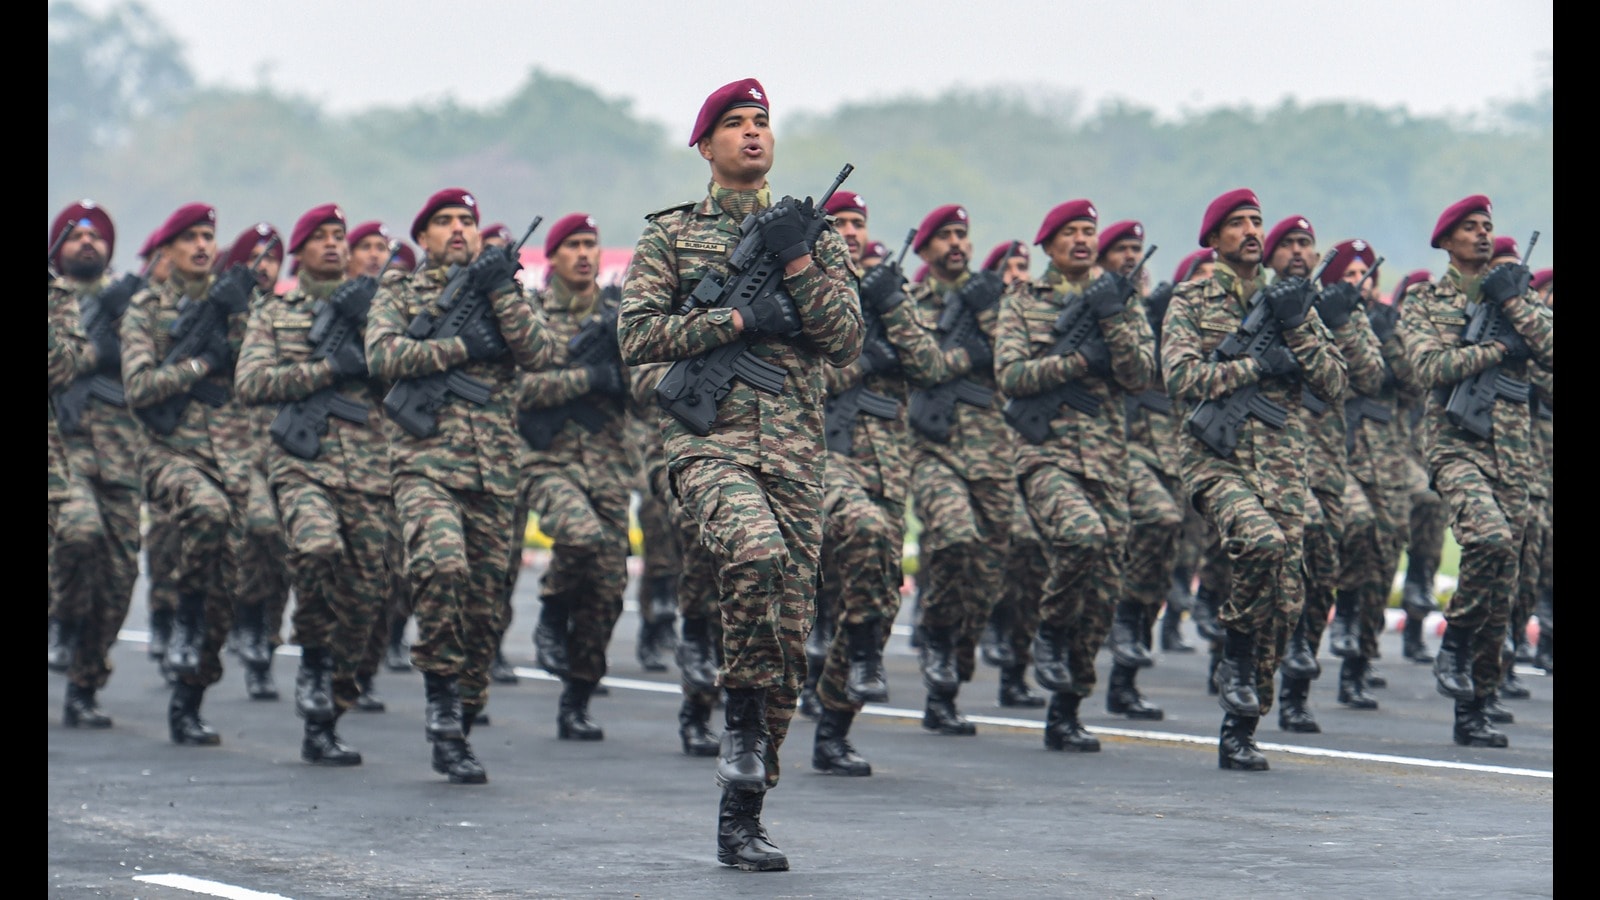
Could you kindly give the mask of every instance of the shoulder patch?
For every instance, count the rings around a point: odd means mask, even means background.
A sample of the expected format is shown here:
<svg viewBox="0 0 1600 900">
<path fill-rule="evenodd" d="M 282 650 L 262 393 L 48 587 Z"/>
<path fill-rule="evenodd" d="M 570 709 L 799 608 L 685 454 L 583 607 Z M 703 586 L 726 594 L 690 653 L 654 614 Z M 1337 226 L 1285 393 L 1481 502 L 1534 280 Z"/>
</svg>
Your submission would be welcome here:
<svg viewBox="0 0 1600 900">
<path fill-rule="evenodd" d="M 646 214 L 645 219 L 648 221 L 652 221 L 658 217 L 667 213 L 691 209 L 697 205 L 698 201 L 691 200 L 671 205 Z"/>
</svg>

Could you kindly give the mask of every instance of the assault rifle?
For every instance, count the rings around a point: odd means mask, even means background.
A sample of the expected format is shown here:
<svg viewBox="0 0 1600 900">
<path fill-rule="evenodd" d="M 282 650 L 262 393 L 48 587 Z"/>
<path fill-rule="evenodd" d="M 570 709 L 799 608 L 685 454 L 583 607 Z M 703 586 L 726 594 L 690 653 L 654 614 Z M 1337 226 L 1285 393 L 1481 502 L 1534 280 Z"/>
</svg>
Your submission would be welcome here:
<svg viewBox="0 0 1600 900">
<path fill-rule="evenodd" d="M 126 407 L 127 403 L 120 372 L 120 353 L 110 358 L 99 359 L 95 370 L 79 377 L 56 397 L 55 407 L 58 423 L 65 434 L 82 434 L 82 416 L 91 397 L 116 407 Z M 126 274 L 97 294 L 85 296 L 78 301 L 81 325 L 93 344 L 102 345 L 105 338 L 117 341 L 117 322 L 125 312 L 132 296 L 145 288 L 148 263 L 144 272 Z"/>
<path fill-rule="evenodd" d="M 1450 424 L 1467 431 L 1480 439 L 1487 439 L 1491 436 L 1493 406 L 1496 398 L 1526 404 L 1529 394 L 1529 383 L 1513 378 L 1501 371 L 1501 364 L 1497 363 L 1459 382 L 1452 388 L 1445 405 L 1446 417 Z M 1466 310 L 1468 323 L 1461 339 L 1464 346 L 1492 343 L 1515 330 L 1499 305 L 1480 301 L 1469 305 Z M 1522 263 L 1524 267 L 1539 236 L 1536 230 L 1529 239 Z M 1526 281 L 1518 294 L 1524 293 L 1527 288 Z"/>
<path fill-rule="evenodd" d="M 1186 422 L 1189 432 L 1222 458 L 1231 458 L 1237 445 L 1239 429 L 1247 418 L 1254 417 L 1272 429 L 1282 429 L 1287 423 L 1289 410 L 1261 395 L 1261 384 L 1257 382 L 1243 386 L 1223 398 L 1203 400 L 1190 414 Z M 1258 289 L 1247 305 L 1247 312 L 1237 332 L 1226 337 L 1211 353 L 1210 362 L 1222 362 L 1248 357 L 1261 362 L 1269 350 L 1285 346 L 1277 320 L 1265 300 L 1266 289 Z M 1325 254 L 1308 279 L 1312 285 L 1319 281 L 1322 272 L 1334 257 L 1336 251 L 1330 250 Z"/>
<path fill-rule="evenodd" d="M 948 443 L 954 422 L 955 403 L 962 402 L 981 408 L 991 408 L 994 398 L 993 390 L 963 375 L 932 387 L 915 389 L 911 392 L 908 407 L 908 422 L 921 436 L 938 443 Z M 992 271 L 975 272 L 961 288 L 946 295 L 944 307 L 937 324 L 941 350 L 946 351 L 978 342 L 988 343 L 977 322 L 976 312 L 994 306 L 1005 289 L 1004 281 Z M 1003 273 L 1017 246 L 1013 241 L 995 267 Z"/>
<path fill-rule="evenodd" d="M 1147 409 L 1165 415 L 1171 415 L 1173 408 L 1171 398 L 1165 391 L 1152 388 L 1136 393 L 1130 393 L 1125 396 L 1124 403 L 1125 415 L 1130 418 L 1141 409 Z"/>
<path fill-rule="evenodd" d="M 47 252 L 47 285 L 54 282 L 58 275 L 54 267 L 55 257 L 77 226 L 69 221 L 63 229 L 53 240 Z"/>
<path fill-rule="evenodd" d="M 248 310 L 251 295 L 258 285 L 257 269 L 278 243 L 278 236 L 275 231 L 248 265 L 237 264 L 213 280 L 204 302 L 185 297 L 178 305 L 179 314 L 170 327 L 175 342 L 162 361 L 164 366 L 175 365 L 183 360 L 201 357 L 220 344 L 224 349 L 222 362 L 225 366 L 231 359 L 232 350 L 228 343 L 229 319 Z M 221 408 L 228 400 L 229 390 L 203 379 L 188 389 L 150 406 L 135 409 L 135 413 L 155 434 L 168 435 L 175 431 L 192 398 L 214 408 Z M 207 375 L 221 374 L 213 369 Z"/>
<path fill-rule="evenodd" d="M 734 377 L 761 391 L 775 396 L 782 393 L 788 371 L 749 353 L 750 340 L 740 335 L 733 341 L 694 357 L 674 361 L 656 386 L 658 404 L 698 436 L 708 435 L 715 420 L 718 403 L 730 393 Z M 740 224 L 741 238 L 729 258 L 729 273 L 724 279 L 709 273 L 679 307 L 676 314 L 685 315 L 696 308 L 727 307 L 740 298 L 750 300 L 785 291 L 783 283 L 784 268 L 772 253 L 767 252 L 753 213 Z M 853 164 L 846 164 L 815 207 L 816 214 L 806 231 L 807 244 L 812 246 L 828 223 L 822 208 L 853 170 Z"/>
<path fill-rule="evenodd" d="M 1071 380 L 1035 395 L 1008 399 L 1002 414 L 1009 425 L 1033 444 L 1042 444 L 1051 435 L 1051 422 L 1060 406 L 1067 405 L 1087 416 L 1098 416 L 1103 403 L 1095 394 L 1076 380 Z M 1045 356 L 1064 356 L 1077 352 L 1089 341 L 1099 342 L 1108 359 L 1110 350 L 1104 347 L 1104 337 L 1097 318 L 1081 292 L 1068 300 L 1051 329 L 1056 339 Z M 1128 277 L 1133 282 L 1158 246 L 1152 244 Z"/>
<path fill-rule="evenodd" d="M 556 406 L 520 410 L 517 419 L 518 430 L 532 449 L 546 451 L 569 419 L 575 420 L 591 434 L 600 432 L 612 418 L 585 395 L 576 397 Z M 568 368 L 585 368 L 591 366 L 614 366 L 621 370 L 621 360 L 617 334 L 618 311 L 616 307 L 604 306 L 588 319 L 584 325 L 568 342 Z"/>
<path fill-rule="evenodd" d="M 1393 411 L 1379 399 L 1357 394 L 1345 399 L 1346 446 L 1347 452 L 1353 450 L 1357 431 L 1363 419 L 1371 420 L 1380 424 L 1387 424 L 1392 421 Z"/>
<path fill-rule="evenodd" d="M 312 460 L 320 454 L 321 438 L 328 433 L 330 414 L 357 425 L 366 426 L 371 409 L 366 404 L 354 402 L 339 393 L 337 381 L 300 400 L 284 403 L 269 427 L 269 435 L 281 447 L 298 458 Z M 378 287 L 378 280 L 362 274 L 342 285 L 317 306 L 307 339 L 313 348 L 309 358 L 313 361 L 328 359 L 339 353 L 359 353 L 364 360 L 364 330 L 371 304 Z M 397 241 L 391 241 L 389 258 L 380 271 L 386 271 L 399 245 Z"/>
<path fill-rule="evenodd" d="M 827 399 L 824 406 L 825 444 L 827 449 L 847 455 L 853 453 L 853 435 L 857 419 L 863 413 L 889 420 L 899 418 L 900 402 L 895 398 L 869 390 L 863 381 Z M 887 342 L 886 328 L 878 314 L 864 304 L 861 311 L 867 328 L 863 346 L 874 341 Z M 917 229 L 911 229 L 899 255 L 892 263 L 881 263 L 898 272 Z"/>
<path fill-rule="evenodd" d="M 1302 386 L 1301 405 L 1315 416 L 1320 417 L 1327 411 L 1331 404 L 1317 396 L 1308 386 Z M 1379 256 L 1374 263 L 1356 284 L 1355 289 L 1358 294 L 1369 278 L 1374 278 L 1385 258 Z M 1321 309 L 1319 304 L 1319 314 Z"/>
<path fill-rule="evenodd" d="M 438 431 L 437 413 L 453 395 L 478 406 L 487 405 L 492 395 L 493 386 L 466 375 L 456 367 L 445 371 L 397 380 L 384 399 L 383 406 L 390 418 L 415 437 L 428 439 Z M 468 283 L 469 268 L 456 264 L 446 274 L 446 283 L 437 305 L 443 314 L 437 317 L 424 310 L 418 313 L 406 330 L 406 336 L 418 340 L 454 338 L 477 320 L 493 314 L 491 300 L 484 291 L 467 291 L 465 297 L 461 296 Z M 519 242 L 507 252 L 514 261 L 520 250 L 542 221 L 542 216 L 536 216 Z"/>
</svg>

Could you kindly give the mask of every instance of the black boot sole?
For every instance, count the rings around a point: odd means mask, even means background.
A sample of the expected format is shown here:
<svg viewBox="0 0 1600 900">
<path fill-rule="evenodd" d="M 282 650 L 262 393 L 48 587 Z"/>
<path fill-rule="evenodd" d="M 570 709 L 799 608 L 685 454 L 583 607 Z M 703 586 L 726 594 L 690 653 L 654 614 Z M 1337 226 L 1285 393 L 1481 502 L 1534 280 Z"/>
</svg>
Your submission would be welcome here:
<svg viewBox="0 0 1600 900">
<path fill-rule="evenodd" d="M 1219 769 L 1228 770 L 1251 771 L 1269 771 L 1269 763 L 1264 760 L 1257 762 L 1244 762 L 1238 761 L 1224 755 L 1219 755 Z"/>
<path fill-rule="evenodd" d="M 740 870 L 749 872 L 766 871 L 789 871 L 789 864 L 786 857 L 749 861 L 740 859 L 735 851 L 727 850 L 719 847 L 718 854 L 718 862 L 723 865 L 736 867 Z"/>
</svg>

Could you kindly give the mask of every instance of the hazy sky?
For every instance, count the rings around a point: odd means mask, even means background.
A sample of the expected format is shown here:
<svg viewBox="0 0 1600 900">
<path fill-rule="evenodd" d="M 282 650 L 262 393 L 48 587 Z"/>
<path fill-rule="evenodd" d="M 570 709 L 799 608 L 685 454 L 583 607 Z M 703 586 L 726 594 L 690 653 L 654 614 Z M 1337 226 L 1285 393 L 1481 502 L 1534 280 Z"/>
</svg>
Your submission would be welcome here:
<svg viewBox="0 0 1600 900">
<path fill-rule="evenodd" d="M 1353 0 L 1325 4 L 1236 0 L 1087 3 L 1057 0 L 920 0 L 910 3 L 821 0 L 661 3 L 596 0 L 571 3 L 395 0 L 142 1 L 186 46 L 187 61 L 202 83 L 249 87 L 265 83 L 319 102 L 330 113 L 445 98 L 476 107 L 505 99 L 534 66 L 583 82 L 607 97 L 632 100 L 635 112 L 686 132 L 707 92 L 726 82 L 753 75 L 766 86 L 778 125 L 785 111 L 823 112 L 842 102 L 911 94 L 927 96 L 953 86 L 1079 92 L 1089 112 L 1103 100 L 1122 98 L 1170 117 L 1221 105 L 1269 106 L 1290 95 L 1304 102 L 1344 98 L 1428 114 L 1481 112 L 1490 100 L 1529 97 L 1552 80 L 1553 3 L 1540 0 Z M 102 12 L 121 0 L 77 0 L 83 7 Z"/>
</svg>

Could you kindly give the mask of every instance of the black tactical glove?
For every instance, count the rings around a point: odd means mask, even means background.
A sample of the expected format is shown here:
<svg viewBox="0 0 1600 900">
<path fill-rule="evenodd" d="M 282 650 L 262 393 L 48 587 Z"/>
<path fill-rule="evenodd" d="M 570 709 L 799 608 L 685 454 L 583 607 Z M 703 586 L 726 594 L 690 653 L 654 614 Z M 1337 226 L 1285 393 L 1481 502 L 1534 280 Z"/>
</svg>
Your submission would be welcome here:
<svg viewBox="0 0 1600 900">
<path fill-rule="evenodd" d="M 992 369 L 993 363 L 993 352 L 992 348 L 982 334 L 975 330 L 959 345 L 967 351 L 971 365 L 971 372 L 976 373 L 986 372 Z"/>
<path fill-rule="evenodd" d="M 1259 362 L 1265 375 L 1280 376 L 1296 374 L 1300 371 L 1300 365 L 1292 350 L 1280 343 L 1266 350 Z"/>
<path fill-rule="evenodd" d="M 750 337 L 773 335 L 788 337 L 800 332 L 800 321 L 792 300 L 785 291 L 780 290 L 758 296 L 746 302 L 737 302 L 729 308 L 738 312 L 743 322 L 743 335 Z"/>
<path fill-rule="evenodd" d="M 342 342 L 335 352 L 326 358 L 335 376 L 340 379 L 357 376 L 368 376 L 368 367 L 362 342 L 355 340 L 347 340 Z"/>
<path fill-rule="evenodd" d="M 584 367 L 589 377 L 589 392 L 610 396 L 620 396 L 623 392 L 623 383 L 622 374 L 619 366 L 615 364 L 603 364 Z"/>
<path fill-rule="evenodd" d="M 1518 263 L 1503 263 L 1489 272 L 1482 281 L 1481 292 L 1484 300 L 1494 305 L 1498 306 L 1510 298 L 1524 294 L 1531 282 L 1531 273 L 1527 267 Z"/>
<path fill-rule="evenodd" d="M 1368 310 L 1368 317 L 1374 333 L 1380 344 L 1386 342 L 1394 336 L 1398 321 L 1398 310 L 1394 304 L 1374 303 Z"/>
<path fill-rule="evenodd" d="M 1006 287 L 999 275 L 988 271 L 982 271 L 973 274 L 965 284 L 958 290 L 957 295 L 963 305 L 974 312 L 986 310 L 992 307 L 998 302 Z"/>
<path fill-rule="evenodd" d="M 1088 365 L 1088 373 L 1102 377 L 1112 375 L 1110 350 L 1103 338 L 1097 335 L 1089 338 L 1081 343 L 1078 348 L 1078 352 L 1085 360 Z"/>
<path fill-rule="evenodd" d="M 1316 306 L 1323 321 L 1329 328 L 1338 328 L 1347 324 L 1360 299 L 1359 293 L 1353 284 L 1341 281 L 1324 288 L 1316 300 Z"/>
<path fill-rule="evenodd" d="M 469 358 L 475 360 L 490 360 L 498 358 L 508 352 L 508 348 L 491 316 L 480 316 L 465 325 L 458 334 L 468 350 Z"/>
<path fill-rule="evenodd" d="M 880 316 L 906 299 L 903 290 L 905 279 L 898 266 L 892 263 L 883 263 L 874 267 L 862 278 L 859 289 L 862 305 Z"/>
<path fill-rule="evenodd" d="M 1119 274 L 1107 272 L 1103 274 L 1085 289 L 1084 299 L 1097 318 L 1104 319 L 1115 315 L 1126 309 L 1127 300 L 1133 295 L 1133 286 L 1130 280 Z"/>
<path fill-rule="evenodd" d="M 1173 296 L 1174 285 L 1170 282 L 1163 282 L 1152 290 L 1146 299 L 1146 316 L 1159 344 L 1163 322 Z"/>
<path fill-rule="evenodd" d="M 899 366 L 898 352 L 888 340 L 880 335 L 874 335 L 865 339 L 860 356 L 863 374 L 870 375 L 891 371 Z"/>
<path fill-rule="evenodd" d="M 207 301 L 218 305 L 231 315 L 243 312 L 248 309 L 250 297 L 257 284 L 253 272 L 246 266 L 239 264 L 230 268 L 213 280 L 208 290 Z"/>
<path fill-rule="evenodd" d="M 206 363 L 208 367 L 207 375 L 218 375 L 227 374 L 230 370 L 233 362 L 232 349 L 226 335 L 214 332 L 208 339 L 206 344 L 197 357 Z"/>
<path fill-rule="evenodd" d="M 1291 277 L 1275 283 L 1266 289 L 1265 298 L 1269 308 L 1278 321 L 1281 328 L 1288 329 L 1297 327 L 1304 323 L 1310 309 L 1314 296 L 1307 281 L 1300 277 Z"/>
<path fill-rule="evenodd" d="M 803 203 L 787 196 L 757 216 L 757 224 L 760 229 L 765 249 L 773 254 L 782 265 L 812 252 L 807 233 L 816 213 L 812 199 L 808 197 Z"/>
<path fill-rule="evenodd" d="M 356 322 L 361 322 L 365 320 L 378 287 L 378 280 L 366 275 L 361 275 L 347 281 L 337 287 L 329 297 L 328 302 L 344 318 Z"/>
<path fill-rule="evenodd" d="M 1496 337 L 1495 342 L 1500 344 L 1505 350 L 1504 361 L 1510 362 L 1529 358 L 1531 351 L 1523 337 L 1513 329 L 1504 334 Z"/>
<path fill-rule="evenodd" d="M 120 343 L 115 330 L 108 322 L 92 330 L 88 335 L 95 354 L 96 372 L 114 373 L 120 370 Z"/>
<path fill-rule="evenodd" d="M 472 290 L 490 296 L 496 296 L 517 289 L 516 273 L 521 269 L 520 261 L 514 258 L 507 248 L 497 245 L 484 248 L 468 268 L 469 285 Z"/>
<path fill-rule="evenodd" d="M 100 314 L 110 319 L 116 319 L 125 312 L 132 296 L 145 288 L 147 284 L 145 279 L 136 274 L 129 273 L 124 275 L 107 287 L 99 296 Z"/>
</svg>

